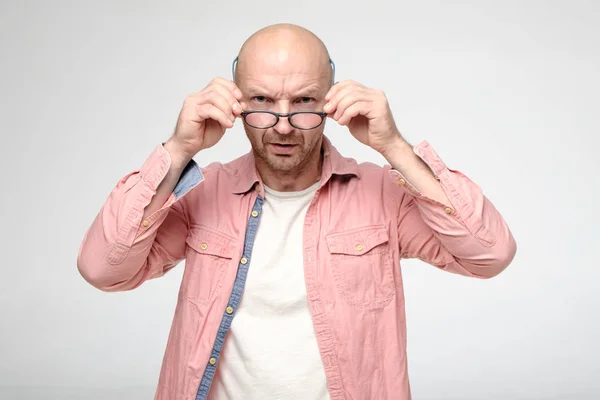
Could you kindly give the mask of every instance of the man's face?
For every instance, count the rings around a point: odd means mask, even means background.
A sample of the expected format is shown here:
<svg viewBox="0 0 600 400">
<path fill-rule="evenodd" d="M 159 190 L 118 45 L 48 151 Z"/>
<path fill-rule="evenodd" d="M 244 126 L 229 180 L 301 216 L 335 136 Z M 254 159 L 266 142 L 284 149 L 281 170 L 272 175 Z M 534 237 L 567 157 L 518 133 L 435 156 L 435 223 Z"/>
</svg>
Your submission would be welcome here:
<svg viewBox="0 0 600 400">
<path fill-rule="evenodd" d="M 298 111 L 321 111 L 325 103 L 324 98 L 330 86 L 327 73 L 323 71 L 323 63 L 315 62 L 314 58 L 301 52 L 290 54 L 284 51 L 248 56 L 243 67 L 243 71 L 238 74 L 238 83 L 248 110 L 266 110 L 281 113 L 290 113 Z M 274 173 L 293 173 L 300 172 L 308 166 L 320 161 L 320 149 L 325 122 L 312 130 L 297 129 L 290 125 L 287 117 L 281 117 L 276 125 L 266 129 L 258 129 L 244 124 L 245 131 L 251 143 L 254 152 Z"/>
</svg>

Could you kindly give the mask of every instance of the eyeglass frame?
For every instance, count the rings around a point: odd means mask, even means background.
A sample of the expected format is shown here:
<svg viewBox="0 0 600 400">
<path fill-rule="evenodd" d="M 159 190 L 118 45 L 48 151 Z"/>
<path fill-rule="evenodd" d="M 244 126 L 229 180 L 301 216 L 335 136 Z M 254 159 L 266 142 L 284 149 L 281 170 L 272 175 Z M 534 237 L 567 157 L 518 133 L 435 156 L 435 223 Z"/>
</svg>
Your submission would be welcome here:
<svg viewBox="0 0 600 400">
<path fill-rule="evenodd" d="M 303 111 L 288 113 L 279 113 L 267 110 L 250 110 L 246 111 L 242 111 L 241 115 L 245 123 L 256 129 L 268 129 L 277 125 L 281 117 L 285 117 L 288 118 L 288 123 L 293 127 L 300 130 L 310 130 L 315 129 L 323 124 L 324 121 L 328 114 L 326 112 L 312 111 Z M 297 126 L 292 123 L 291 118 L 295 115 L 299 114 L 314 114 L 320 116 L 321 120 L 319 124 L 313 127 L 309 128 L 302 128 Z M 276 122 L 268 126 L 260 127 L 251 124 L 246 121 L 246 116 L 255 113 L 265 113 L 273 115 L 276 117 Z"/>
</svg>

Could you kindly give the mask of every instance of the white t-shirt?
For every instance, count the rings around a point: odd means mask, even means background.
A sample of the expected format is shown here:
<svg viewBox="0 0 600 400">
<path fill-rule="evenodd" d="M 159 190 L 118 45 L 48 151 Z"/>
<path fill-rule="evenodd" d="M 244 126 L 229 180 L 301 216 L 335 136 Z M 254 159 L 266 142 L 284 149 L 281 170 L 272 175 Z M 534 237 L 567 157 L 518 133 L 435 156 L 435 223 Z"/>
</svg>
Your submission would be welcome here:
<svg viewBox="0 0 600 400">
<path fill-rule="evenodd" d="M 278 192 L 266 187 L 261 219 L 257 233 L 243 295 L 227 336 L 209 397 L 213 400 L 254 399 L 266 400 L 275 399 L 296 399 L 319 400 L 329 399 L 324 371 L 317 344 L 306 295 L 302 250 L 304 217 L 319 183 L 299 192 Z"/>
</svg>

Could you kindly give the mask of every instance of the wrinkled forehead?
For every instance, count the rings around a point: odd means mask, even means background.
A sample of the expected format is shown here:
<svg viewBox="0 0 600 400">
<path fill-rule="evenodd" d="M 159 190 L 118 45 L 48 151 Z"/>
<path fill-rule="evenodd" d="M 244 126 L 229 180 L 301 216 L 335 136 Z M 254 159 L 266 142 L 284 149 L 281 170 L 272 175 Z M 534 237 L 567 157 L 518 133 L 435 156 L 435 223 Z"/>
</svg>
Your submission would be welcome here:
<svg viewBox="0 0 600 400">
<path fill-rule="evenodd" d="M 288 86 L 293 86 L 297 89 L 304 85 L 312 85 L 316 83 L 325 88 L 329 88 L 333 82 L 333 75 L 334 65 L 327 55 L 321 52 L 309 51 L 299 51 L 295 52 L 288 49 L 271 49 L 267 51 L 248 51 L 233 61 L 232 72 L 235 80 L 238 85 L 244 86 L 250 82 L 254 84 L 263 82 L 270 85 L 277 85 L 277 83 L 284 83 Z"/>
</svg>

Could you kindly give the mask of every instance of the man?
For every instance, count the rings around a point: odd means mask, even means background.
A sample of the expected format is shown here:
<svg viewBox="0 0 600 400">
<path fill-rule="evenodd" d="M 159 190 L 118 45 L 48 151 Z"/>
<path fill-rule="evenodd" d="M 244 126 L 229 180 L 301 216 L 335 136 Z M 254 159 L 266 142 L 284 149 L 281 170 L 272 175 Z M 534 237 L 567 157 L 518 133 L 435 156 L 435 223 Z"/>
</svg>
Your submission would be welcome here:
<svg viewBox="0 0 600 400">
<path fill-rule="evenodd" d="M 104 291 L 127 291 L 163 274 L 185 259 L 185 270 L 155 399 L 410 399 L 410 389 L 407 372 L 405 313 L 400 258 L 418 258 L 441 269 L 471 277 L 490 278 L 504 270 L 515 256 L 515 241 L 501 215 L 473 182 L 461 173 L 448 169 L 426 141 L 413 148 L 399 134 L 384 94 L 349 80 L 332 85 L 333 74 L 327 49 L 314 34 L 298 26 L 281 24 L 268 27 L 251 36 L 240 50 L 233 81 L 218 78 L 185 100 L 173 136 L 155 149 L 140 169 L 127 175 L 115 187 L 83 240 L 78 260 L 79 271 L 88 282 Z M 253 151 L 227 164 L 215 163 L 200 169 L 191 157 L 216 144 L 237 118 L 241 118 Z M 327 117 L 348 128 L 350 135 L 383 155 L 390 165 L 382 167 L 342 157 L 323 134 Z"/>
</svg>

